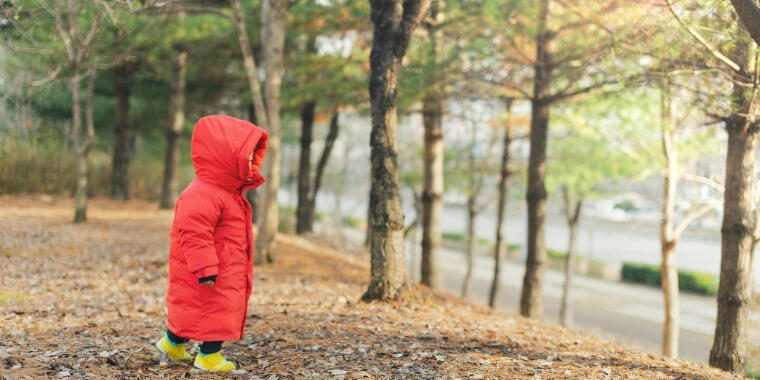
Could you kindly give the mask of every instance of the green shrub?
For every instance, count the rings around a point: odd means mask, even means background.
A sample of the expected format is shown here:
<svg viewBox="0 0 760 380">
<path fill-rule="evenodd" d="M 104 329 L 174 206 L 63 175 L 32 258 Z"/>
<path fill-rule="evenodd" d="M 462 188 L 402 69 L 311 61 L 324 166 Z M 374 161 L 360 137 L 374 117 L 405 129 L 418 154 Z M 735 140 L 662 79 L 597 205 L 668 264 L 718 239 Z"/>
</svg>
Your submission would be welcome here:
<svg viewBox="0 0 760 380">
<path fill-rule="evenodd" d="M 457 232 L 446 231 L 442 232 L 442 238 L 447 240 L 460 241 L 464 241 L 464 234 Z"/>
<path fill-rule="evenodd" d="M 0 193 L 39 193 L 72 195 L 76 185 L 77 160 L 73 151 L 64 138 L 49 134 L 48 135 L 21 137 L 0 135 Z M 155 152 L 145 149 L 136 153 L 129 167 L 129 185 L 130 197 L 134 198 L 152 200 L 158 199 L 163 179 L 163 152 Z M 111 153 L 97 144 L 89 154 L 88 190 L 89 196 L 109 196 L 111 183 Z M 190 163 L 184 163 L 177 172 L 181 189 L 194 178 L 194 172 Z"/>
<path fill-rule="evenodd" d="M 353 216 L 349 215 L 347 215 L 342 218 L 342 223 L 347 226 L 356 228 L 362 225 L 364 220 L 363 218 Z"/>
<path fill-rule="evenodd" d="M 510 251 L 518 251 L 521 249 L 521 245 L 516 243 L 511 243 L 507 244 L 507 250 Z"/>
<path fill-rule="evenodd" d="M 614 205 L 613 209 L 618 209 L 627 212 L 633 212 L 638 211 L 638 208 L 632 200 L 622 200 Z"/>
<path fill-rule="evenodd" d="M 693 271 L 679 270 L 678 275 L 679 288 L 684 291 L 698 294 L 709 295 L 713 295 L 717 293 L 717 284 L 713 275 L 706 273 Z M 632 263 L 623 263 L 621 271 L 621 278 L 625 281 L 653 286 L 661 286 L 661 279 L 660 266 L 656 265 Z"/>
<path fill-rule="evenodd" d="M 565 260 L 566 256 L 567 258 L 567 253 L 552 249 L 547 249 L 547 254 L 549 258 L 561 260 Z"/>
</svg>

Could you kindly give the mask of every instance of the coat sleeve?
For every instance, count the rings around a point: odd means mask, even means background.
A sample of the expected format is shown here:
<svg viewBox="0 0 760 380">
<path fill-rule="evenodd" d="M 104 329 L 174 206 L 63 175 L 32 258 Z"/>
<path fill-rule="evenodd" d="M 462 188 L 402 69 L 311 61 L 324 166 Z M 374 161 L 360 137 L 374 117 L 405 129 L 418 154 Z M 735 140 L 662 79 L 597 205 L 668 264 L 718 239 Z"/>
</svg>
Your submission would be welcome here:
<svg viewBox="0 0 760 380">
<path fill-rule="evenodd" d="M 183 252 L 189 269 L 195 277 L 200 278 L 217 275 L 219 263 L 214 244 L 214 231 L 222 211 L 221 203 L 212 197 L 196 193 L 184 194 L 178 205 L 175 216 Z"/>
</svg>

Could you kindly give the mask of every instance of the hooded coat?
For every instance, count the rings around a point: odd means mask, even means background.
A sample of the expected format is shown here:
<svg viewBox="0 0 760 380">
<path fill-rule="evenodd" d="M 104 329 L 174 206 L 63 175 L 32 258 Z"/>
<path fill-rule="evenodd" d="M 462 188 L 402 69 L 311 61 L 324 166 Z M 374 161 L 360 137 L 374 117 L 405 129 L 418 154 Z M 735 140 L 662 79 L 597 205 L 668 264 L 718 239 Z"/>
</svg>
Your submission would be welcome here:
<svg viewBox="0 0 760 380">
<path fill-rule="evenodd" d="M 227 341 L 241 339 L 246 319 L 248 300 L 252 290 L 253 235 L 251 218 L 252 212 L 250 204 L 243 196 L 245 190 L 258 187 L 266 180 L 259 172 L 266 150 L 268 137 L 265 131 L 249 122 L 231 117 L 215 115 L 201 118 L 194 127 L 191 144 L 191 155 L 196 177 L 181 194 L 177 200 L 170 238 L 169 265 L 169 282 L 167 294 L 168 328 L 176 335 L 198 341 Z M 216 275 L 216 281 L 212 287 L 199 285 L 199 278 Z M 248 163 L 252 152 L 253 157 L 250 167 Z"/>
</svg>

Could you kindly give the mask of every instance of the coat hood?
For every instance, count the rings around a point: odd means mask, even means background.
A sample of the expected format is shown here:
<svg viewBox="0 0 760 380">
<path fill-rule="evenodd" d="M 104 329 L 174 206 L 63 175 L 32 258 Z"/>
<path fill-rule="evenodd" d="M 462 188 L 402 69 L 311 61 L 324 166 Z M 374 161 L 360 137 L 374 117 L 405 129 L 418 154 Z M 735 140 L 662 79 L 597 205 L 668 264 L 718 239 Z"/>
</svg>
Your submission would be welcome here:
<svg viewBox="0 0 760 380">
<path fill-rule="evenodd" d="M 266 180 L 259 172 L 266 152 L 268 136 L 264 130 L 247 121 L 228 116 L 218 115 L 202 117 L 194 126 L 191 144 L 191 157 L 197 178 L 207 183 L 214 184 L 229 190 L 244 190 L 258 187 Z M 248 164 L 249 156 L 253 151 L 253 159 L 249 170 Z"/>
</svg>

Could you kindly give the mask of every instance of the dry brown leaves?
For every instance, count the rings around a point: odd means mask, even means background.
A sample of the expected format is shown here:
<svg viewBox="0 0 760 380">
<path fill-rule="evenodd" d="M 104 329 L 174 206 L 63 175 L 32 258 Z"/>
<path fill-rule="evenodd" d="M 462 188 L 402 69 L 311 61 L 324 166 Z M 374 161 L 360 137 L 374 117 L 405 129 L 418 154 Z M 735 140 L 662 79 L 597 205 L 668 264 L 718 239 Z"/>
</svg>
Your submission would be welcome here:
<svg viewBox="0 0 760 380">
<path fill-rule="evenodd" d="M 152 344 L 162 333 L 165 318 L 166 256 L 171 212 L 158 211 L 153 204 L 138 202 L 121 203 L 101 200 L 93 201 L 88 224 L 71 225 L 71 201 L 36 197 L 0 197 L 0 343 L 0 374 L 6 378 L 107 378 L 130 379 L 169 378 L 214 378 L 287 379 L 302 378 L 371 379 L 458 379 L 670 379 L 714 379 L 735 377 L 717 370 L 620 347 L 596 338 L 528 320 L 500 315 L 452 296 L 421 290 L 418 302 L 388 304 L 358 302 L 369 277 L 366 263 L 300 238 L 285 236 L 278 238 L 277 263 L 255 268 L 256 283 L 244 340 L 225 344 L 225 354 L 238 362 L 240 370 L 231 376 L 202 373 L 188 365 L 158 366 L 158 356 Z"/>
</svg>

